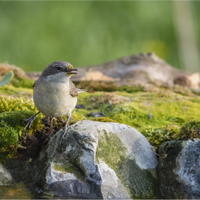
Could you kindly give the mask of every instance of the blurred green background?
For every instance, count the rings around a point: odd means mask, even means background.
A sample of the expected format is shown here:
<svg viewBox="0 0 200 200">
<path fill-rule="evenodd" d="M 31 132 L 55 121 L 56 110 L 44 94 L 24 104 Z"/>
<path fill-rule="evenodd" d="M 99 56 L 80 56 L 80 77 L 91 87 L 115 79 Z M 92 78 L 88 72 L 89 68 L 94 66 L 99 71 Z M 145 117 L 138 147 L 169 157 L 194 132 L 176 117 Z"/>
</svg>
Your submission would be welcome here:
<svg viewBox="0 0 200 200">
<path fill-rule="evenodd" d="M 63 60 L 68 61 L 75 66 L 78 67 L 101 63 L 113 60 L 128 55 L 149 52 L 154 52 L 160 57 L 173 66 L 179 68 L 183 68 L 180 55 L 178 40 L 179 35 L 176 31 L 176 25 L 174 21 L 174 4 L 170 1 L 115 1 L 103 2 L 89 1 L 61 1 L 57 2 L 33 1 L 2 2 L 0 4 L 0 63 L 7 63 L 16 65 L 27 71 L 41 71 L 50 63 L 57 60 Z M 200 46 L 199 35 L 200 25 L 199 21 L 200 17 L 200 2 L 194 1 L 191 2 L 192 16 L 196 40 L 197 50 Z"/>
</svg>

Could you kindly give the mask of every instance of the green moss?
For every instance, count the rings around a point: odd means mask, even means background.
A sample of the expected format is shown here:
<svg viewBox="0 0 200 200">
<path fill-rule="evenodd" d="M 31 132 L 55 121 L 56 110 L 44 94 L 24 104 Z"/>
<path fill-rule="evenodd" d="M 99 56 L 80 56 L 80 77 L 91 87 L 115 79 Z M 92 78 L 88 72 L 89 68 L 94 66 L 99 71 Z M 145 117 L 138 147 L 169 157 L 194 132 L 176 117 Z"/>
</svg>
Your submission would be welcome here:
<svg viewBox="0 0 200 200">
<path fill-rule="evenodd" d="M 93 121 L 106 122 L 113 122 L 117 123 L 117 121 L 115 120 L 113 120 L 107 117 L 99 117 L 95 118 L 92 118 Z"/>
<path fill-rule="evenodd" d="M 0 121 L 2 121 L 10 127 L 12 127 L 19 133 L 20 133 L 26 124 L 26 123 L 28 123 L 23 120 L 26 119 L 35 114 L 33 111 L 12 111 L 8 112 L 4 112 L 0 113 Z M 39 117 L 36 119 L 35 119 L 32 125 L 32 130 L 40 127 L 39 122 L 38 124 Z"/>
<path fill-rule="evenodd" d="M 102 159 L 110 167 L 114 170 L 116 170 L 119 166 L 125 159 L 126 155 L 125 150 L 121 143 L 121 142 L 117 136 L 115 134 L 111 133 L 104 132 L 104 136 L 103 136 L 99 138 L 98 145 L 96 153 L 96 159 L 98 163 L 98 158 Z"/>
<path fill-rule="evenodd" d="M 141 92 L 133 93 L 122 92 L 108 93 L 110 94 L 115 94 L 127 97 L 134 100 L 130 102 L 126 102 L 115 105 L 110 106 L 107 100 L 102 104 L 99 102 L 108 94 L 104 92 L 86 93 L 80 94 L 78 98 L 78 103 L 84 104 L 87 109 L 89 107 L 93 110 L 85 110 L 79 109 L 76 113 L 76 120 L 84 119 L 83 116 L 90 120 L 99 121 L 113 121 L 129 125 L 135 128 L 147 137 L 151 144 L 157 148 L 160 144 L 166 141 L 175 139 L 184 138 L 180 135 L 178 135 L 179 129 L 184 123 L 192 120 L 196 120 L 200 119 L 200 112 L 197 111 L 200 110 L 200 98 L 195 96 L 186 96 L 186 94 L 183 95 L 172 91 L 152 93 L 150 92 Z M 102 111 L 105 118 L 96 118 L 88 117 L 89 112 Z M 187 138 L 186 136 L 183 137 Z"/>
<path fill-rule="evenodd" d="M 1 117 L 0 119 L 0 163 L 3 163 L 6 159 L 14 157 L 16 155 L 17 147 L 16 149 L 18 142 L 18 132 L 11 126 L 10 126 L 3 121 Z"/>
<path fill-rule="evenodd" d="M 0 87 L 0 94 L 3 95 L 9 95 L 22 97 L 23 96 L 27 97 L 31 97 L 33 93 L 33 90 L 28 88 L 20 88 L 22 87 L 17 88 L 11 85 L 6 85 L 2 87 Z"/>
<path fill-rule="evenodd" d="M 191 121 L 187 123 L 182 126 L 179 133 L 178 132 L 178 137 L 182 139 L 186 140 L 194 138 L 199 138 L 200 140 L 200 121 L 194 120 L 195 121 Z"/>
<path fill-rule="evenodd" d="M 54 163 L 53 167 L 54 169 L 62 172 L 66 172 L 71 173 L 75 175 L 77 179 L 82 180 L 84 180 L 84 176 L 76 166 L 70 162 L 65 162 L 64 164 L 62 160 L 62 163 Z"/>
<path fill-rule="evenodd" d="M 158 182 L 152 175 L 148 170 L 143 170 L 136 164 L 135 160 L 126 160 L 117 170 L 117 174 L 125 188 L 127 188 L 130 194 L 132 199 L 139 199 L 137 198 L 144 199 L 150 199 L 161 198 Z"/>
<path fill-rule="evenodd" d="M 16 183 L 15 185 L 5 186 L 0 186 L 0 193 L 1 199 L 32 199 L 31 193 L 28 191 L 23 183 Z"/>
<path fill-rule="evenodd" d="M 195 96 L 195 91 L 190 89 L 191 88 L 187 88 L 180 85 L 176 85 L 173 87 L 173 91 L 176 93 L 179 93 L 185 96 Z"/>
<path fill-rule="evenodd" d="M 147 134 L 147 138 L 151 145 L 152 145 L 157 149 L 163 143 L 167 141 L 179 139 L 179 131 L 180 127 L 176 125 L 170 124 L 166 125 L 168 126 L 152 129 L 151 128 L 146 130 Z"/>
<path fill-rule="evenodd" d="M 111 82 L 107 81 L 103 82 L 104 81 L 81 81 L 77 86 L 77 87 L 86 89 L 89 92 L 103 91 L 105 92 L 122 91 L 130 93 L 136 93 L 134 92 L 144 91 L 144 89 L 143 87 L 139 85 L 133 86 L 124 85 L 120 86 L 116 85 L 116 83 L 112 81 Z"/>
<path fill-rule="evenodd" d="M 0 98 L 0 162 L 2 162 L 8 158 L 12 157 L 16 154 L 16 150 L 18 142 L 18 137 L 22 135 L 22 133 L 23 129 L 27 122 L 23 120 L 28 118 L 37 112 L 38 112 L 31 99 L 23 98 L 18 98 L 2 96 Z M 39 114 L 34 121 L 30 129 L 28 128 L 26 129 L 26 133 L 30 134 L 35 130 L 41 128 L 42 128 L 41 120 L 43 116 L 42 114 Z"/>
<path fill-rule="evenodd" d="M 26 98 L 20 97 L 20 98 L 9 96 L 0 96 L 0 114 L 1 112 L 14 111 L 31 111 L 38 112 L 38 111 L 34 104 L 32 99 L 28 98 Z"/>
<path fill-rule="evenodd" d="M 1 105 L 0 103 L 0 120 L 2 120 L 8 125 L 12 127 L 17 131 L 18 131 L 18 134 L 21 134 L 21 132 L 26 123 L 24 120 L 24 119 L 28 118 L 38 112 L 38 111 L 33 102 L 32 99 L 22 98 L 7 97 L 3 96 L 0 98 Z M 35 130 L 42 127 L 40 120 L 42 119 L 43 115 L 41 114 L 39 114 L 34 121 L 31 127 L 31 129 L 27 129 L 28 133 L 31 134 L 33 130 Z"/>
<path fill-rule="evenodd" d="M 104 122 L 116 122 L 130 125 L 145 135 L 153 146 L 157 147 L 165 141 L 179 138 L 188 138 L 177 134 L 177 130 L 186 122 L 200 119 L 200 101 L 200 97 L 180 93 L 177 93 L 172 90 L 165 90 L 153 93 L 140 90 L 128 93 L 126 88 L 121 88 L 125 91 L 110 92 L 80 93 L 78 99 L 78 104 L 84 104 L 86 109 L 74 109 L 72 113 L 72 120 L 70 120 L 70 125 L 80 120 L 86 119 Z M 12 111 L 30 111 L 33 115 L 38 111 L 33 102 L 32 99 L 23 97 L 18 98 L 1 96 L 0 99 L 0 113 Z M 22 88 L 16 88 L 12 86 L 5 86 L 0 88 L 0 93 L 1 91 L 5 94 L 19 95 L 24 94 L 32 95 L 32 89 Z M 117 104 L 110 104 L 109 99 L 117 95 L 129 98 L 129 102 L 121 102 Z M 103 112 L 104 117 L 98 118 L 89 117 L 90 112 Z M 39 126 L 42 115 L 39 116 L 34 123 L 31 130 L 28 129 L 30 133 Z M 170 132 L 168 127 L 179 127 L 177 128 L 170 128 Z"/>
<path fill-rule="evenodd" d="M 0 151 L 2 151 L 6 148 L 9 148 L 13 146 L 16 146 L 18 141 L 18 132 L 11 126 L 4 122 L 2 118 L 0 116 Z"/>
<path fill-rule="evenodd" d="M 8 159 L 16 157 L 17 152 L 17 148 L 16 148 L 13 146 L 9 148 L 4 148 L 0 149 L 0 163 L 3 163 Z"/>
<path fill-rule="evenodd" d="M 148 118 L 148 112 L 141 109 L 136 105 L 138 104 L 123 104 L 114 108 L 110 117 L 115 120 L 121 123 L 127 122 L 125 123 L 128 125 L 134 126 L 138 127 L 141 127 L 141 124 L 137 122 L 139 121 L 136 119 L 145 119 L 145 122 Z"/>
<path fill-rule="evenodd" d="M 21 78 L 15 77 L 11 80 L 10 84 L 15 87 L 17 88 L 21 87 L 22 88 L 30 88 L 31 89 L 33 85 L 34 82 L 35 81 L 27 78 Z"/>
<path fill-rule="evenodd" d="M 12 111 L 8 112 L 4 112 L 0 113 L 0 162 L 2 162 L 7 159 L 7 158 L 12 157 L 16 154 L 16 151 L 18 143 L 18 137 L 22 135 L 22 131 L 26 123 L 24 119 L 28 118 L 34 114 L 33 112 L 29 111 Z M 40 122 L 40 118 L 38 117 L 33 123 L 31 128 L 27 130 L 28 134 L 31 134 L 33 130 L 38 129 L 42 127 L 42 125 Z"/>
<path fill-rule="evenodd" d="M 82 120 L 86 117 L 87 117 L 87 116 L 89 112 L 88 111 L 84 109 L 79 109 L 81 110 L 76 111 L 76 108 L 73 112 L 72 110 L 72 116 L 71 116 L 75 121 Z"/>
</svg>

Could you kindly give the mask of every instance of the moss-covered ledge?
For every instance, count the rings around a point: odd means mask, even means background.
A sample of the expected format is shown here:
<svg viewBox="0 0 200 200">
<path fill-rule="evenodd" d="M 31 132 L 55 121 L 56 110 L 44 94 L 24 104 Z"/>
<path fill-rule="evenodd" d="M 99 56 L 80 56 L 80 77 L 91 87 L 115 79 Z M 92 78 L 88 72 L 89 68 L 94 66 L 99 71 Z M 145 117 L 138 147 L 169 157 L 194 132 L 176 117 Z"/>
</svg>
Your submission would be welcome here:
<svg viewBox="0 0 200 200">
<path fill-rule="evenodd" d="M 84 104 L 84 109 L 74 109 L 70 123 L 70 125 L 80 120 L 87 119 L 104 122 L 116 122 L 126 124 L 135 128 L 143 134 L 156 149 L 164 142 L 176 139 L 188 139 L 186 129 L 179 129 L 186 123 L 192 121 L 198 121 L 200 118 L 200 99 L 197 93 L 190 89 L 179 86 L 175 86 L 172 88 L 166 88 L 158 87 L 152 90 L 139 85 L 133 86 L 116 86 L 112 83 L 95 82 L 91 84 L 88 90 L 94 92 L 92 93 L 87 92 L 79 94 L 78 104 Z M 30 79 L 15 76 L 9 84 L 2 87 L 0 87 L 0 103 L 1 129 L 4 135 L 4 137 L 11 141 L 5 144 L 13 144 L 13 139 L 21 136 L 23 127 L 25 123 L 22 118 L 27 118 L 38 111 L 33 102 L 32 98 L 32 84 L 34 81 Z M 42 128 L 41 120 L 43 116 L 41 113 L 34 122 L 31 128 L 26 130 L 26 133 L 30 134 L 35 130 Z M 92 112 L 101 112 L 105 115 L 103 117 L 95 118 L 89 115 Z M 12 119 L 13 124 L 9 123 L 7 117 L 9 115 L 3 112 L 11 112 L 9 121 Z M 80 82 L 78 86 L 81 87 L 86 87 L 85 82 Z M 191 131 L 189 134 L 193 137 L 198 137 L 198 133 L 194 134 Z M 8 129 L 10 133 L 7 135 Z M 57 121 L 55 121 L 56 126 Z"/>
<path fill-rule="evenodd" d="M 5 96 L 0 96 L 0 162 L 2 163 L 7 158 L 15 157 L 19 143 L 19 138 L 24 136 L 23 133 L 23 129 L 26 124 L 27 123 L 23 120 L 27 118 L 28 118 L 37 112 L 37 108 L 35 107 L 33 102 L 32 99 L 23 97 L 17 98 L 19 97 Z M 40 114 L 33 123 L 30 129 L 27 129 L 26 132 L 24 130 L 25 135 L 27 134 L 31 135 L 33 131 L 42 128 L 41 119 L 44 115 Z"/>
</svg>

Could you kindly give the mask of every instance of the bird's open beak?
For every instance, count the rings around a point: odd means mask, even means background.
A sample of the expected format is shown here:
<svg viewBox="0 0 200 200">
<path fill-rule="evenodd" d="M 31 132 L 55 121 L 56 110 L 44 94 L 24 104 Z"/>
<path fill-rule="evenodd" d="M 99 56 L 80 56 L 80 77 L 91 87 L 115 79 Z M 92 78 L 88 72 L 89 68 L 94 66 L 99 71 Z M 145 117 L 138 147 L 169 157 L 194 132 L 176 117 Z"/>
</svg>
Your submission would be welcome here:
<svg viewBox="0 0 200 200">
<path fill-rule="evenodd" d="M 79 71 L 76 69 L 68 69 L 67 72 L 67 74 L 71 75 L 74 74 L 78 74 L 74 71 Z"/>
<path fill-rule="evenodd" d="M 75 70 L 71 64 L 69 67 L 68 66 L 66 72 L 68 75 L 77 74 L 75 71 L 79 71 L 76 69 Z"/>
</svg>

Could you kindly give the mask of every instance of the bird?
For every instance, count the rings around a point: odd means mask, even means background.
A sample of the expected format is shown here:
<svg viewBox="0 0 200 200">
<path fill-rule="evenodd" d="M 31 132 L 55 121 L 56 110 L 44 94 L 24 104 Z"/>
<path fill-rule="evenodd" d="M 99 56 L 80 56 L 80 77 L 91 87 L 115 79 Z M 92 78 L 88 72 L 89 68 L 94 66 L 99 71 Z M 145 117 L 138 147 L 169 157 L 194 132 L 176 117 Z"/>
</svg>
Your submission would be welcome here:
<svg viewBox="0 0 200 200">
<path fill-rule="evenodd" d="M 83 92 L 83 90 L 77 89 L 71 80 L 71 76 L 77 72 L 78 70 L 74 68 L 69 62 L 63 61 L 56 61 L 48 65 L 41 74 L 38 80 L 35 81 L 33 85 L 33 101 L 39 112 L 27 119 L 23 119 L 28 122 L 24 128 L 25 130 L 29 125 L 29 129 L 30 128 L 37 115 L 41 112 L 46 116 L 51 117 L 58 117 L 67 116 L 67 120 L 66 124 L 64 128 L 64 133 L 61 138 L 62 140 L 67 131 L 69 119 L 70 119 L 72 110 L 76 107 L 77 101 L 78 93 Z"/>
</svg>

